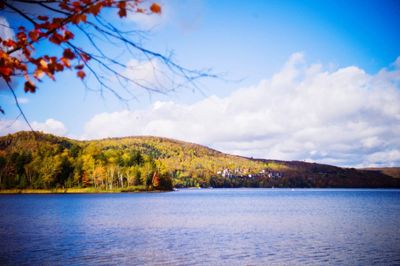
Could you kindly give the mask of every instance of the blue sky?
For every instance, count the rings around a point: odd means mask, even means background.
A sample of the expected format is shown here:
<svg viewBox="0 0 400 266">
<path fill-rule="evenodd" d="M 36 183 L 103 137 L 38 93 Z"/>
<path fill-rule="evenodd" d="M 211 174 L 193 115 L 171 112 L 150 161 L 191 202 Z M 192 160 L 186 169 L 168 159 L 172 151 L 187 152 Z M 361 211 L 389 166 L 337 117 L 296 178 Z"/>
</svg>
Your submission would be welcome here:
<svg viewBox="0 0 400 266">
<path fill-rule="evenodd" d="M 23 108 L 30 120 L 36 123 L 38 129 L 77 138 L 90 138 L 144 134 L 158 135 L 198 142 L 227 152 L 256 157 L 318 161 L 348 166 L 398 165 L 400 161 L 400 143 L 393 133 L 399 125 L 398 105 L 389 101 L 399 96 L 398 67 L 394 63 L 400 54 L 399 1 L 160 1 L 164 11 L 161 17 L 146 18 L 134 16 L 116 23 L 126 29 L 152 29 L 142 41 L 145 46 L 159 52 L 174 51 L 174 59 L 180 64 L 195 69 L 212 68 L 215 73 L 221 73 L 222 79 L 202 80 L 199 84 L 201 92 L 188 88 L 166 95 L 148 94 L 142 91 L 135 92 L 139 99 L 130 102 L 128 107 L 107 93 L 102 97 L 97 93 L 86 90 L 73 73 L 64 73 L 58 76 L 56 82 L 45 80 L 36 94 L 26 94 L 17 88 L 19 97 L 23 98 Z M 328 93 L 336 92 L 326 103 L 346 111 L 344 107 L 353 104 L 357 107 L 357 97 L 372 97 L 373 92 L 364 88 L 372 86 L 383 95 L 381 104 L 393 111 L 389 114 L 383 108 L 378 115 L 373 104 L 359 105 L 359 109 L 322 117 L 318 108 L 310 117 L 318 117 L 319 125 L 308 121 L 300 128 L 318 132 L 349 131 L 349 135 L 342 139 L 322 140 L 313 135 L 304 139 L 285 131 L 281 131 L 279 139 L 269 128 L 290 128 L 295 122 L 285 125 L 274 119 L 306 98 L 304 93 L 300 97 L 295 90 L 282 95 L 283 88 L 275 92 L 274 77 L 293 74 L 293 82 L 288 85 L 293 89 L 303 87 L 312 71 L 314 77 L 307 88 L 314 102 L 323 101 L 320 91 L 310 90 L 322 76 L 331 75 L 326 80 L 343 78 L 354 84 L 356 98 L 341 101 L 335 97 L 345 90 L 334 86 Z M 253 106 L 222 114 L 220 120 L 213 123 L 224 123 L 241 134 L 233 136 L 222 129 L 210 134 L 205 128 L 218 126 L 209 122 L 213 113 L 202 112 L 186 115 L 201 127 L 183 134 L 181 129 L 186 123 L 173 115 L 176 110 L 193 111 L 200 105 L 211 110 L 215 107 L 204 103 L 211 101 L 227 108 L 235 102 L 235 95 L 243 93 L 242 100 L 257 105 L 263 104 L 251 99 L 251 91 L 265 90 L 269 93 L 258 95 L 266 98 L 264 102 L 273 105 L 272 99 L 288 99 L 288 105 L 280 105 L 274 109 L 253 110 Z M 1 106 L 7 111 L 0 126 L 7 127 L 19 113 L 6 90 L 0 90 Z M 348 128 L 352 122 L 374 121 L 361 129 L 372 133 L 365 136 Z M 0 131 L 4 134 L 23 128 L 22 121 Z M 12 26 L 17 26 L 18 20 L 5 13 L 0 15 Z M 250 122 L 269 125 L 258 129 L 259 134 L 253 134 Z M 103 47 L 116 55 L 124 48 L 107 46 Z M 390 79 L 384 86 L 380 73 L 384 68 L 390 71 L 384 79 Z M 303 106 L 293 112 L 308 117 L 307 107 Z M 319 89 L 330 88 L 331 84 L 322 83 Z M 88 78 L 88 86 L 96 86 L 93 79 Z M 382 118 L 388 126 L 384 129 L 380 129 Z M 339 75 L 344 68 L 348 77 L 344 78 Z M 132 117 L 139 119 L 146 117 L 147 121 L 136 122 Z M 275 110 L 281 111 L 272 120 L 271 116 Z M 53 49 L 45 44 L 40 50 Z M 356 140 L 360 143 L 356 146 L 349 145 Z M 135 60 L 126 56 L 119 60 Z M 340 144 L 352 146 L 339 149 Z M 288 117 L 297 122 L 300 117 Z M 308 147 L 298 145 L 310 142 Z M 350 65 L 362 72 L 353 71 Z M 237 127 L 248 127 L 238 131 Z M 109 131 L 110 126 L 116 130 Z"/>
</svg>

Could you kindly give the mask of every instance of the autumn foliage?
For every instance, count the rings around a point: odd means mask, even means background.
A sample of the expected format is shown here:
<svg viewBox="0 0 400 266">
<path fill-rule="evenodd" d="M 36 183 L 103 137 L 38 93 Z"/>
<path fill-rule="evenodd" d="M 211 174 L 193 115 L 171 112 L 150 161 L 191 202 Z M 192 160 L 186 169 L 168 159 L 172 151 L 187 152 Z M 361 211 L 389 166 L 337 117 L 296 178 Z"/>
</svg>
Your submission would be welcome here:
<svg viewBox="0 0 400 266">
<path fill-rule="evenodd" d="M 85 70 L 88 66 L 88 62 L 92 59 L 91 55 L 81 48 L 75 45 L 71 42 L 75 36 L 73 32 L 68 29 L 72 26 L 80 26 L 86 24 L 91 24 L 90 18 L 95 19 L 105 9 L 115 9 L 119 17 L 126 17 L 128 12 L 133 12 L 149 14 L 157 14 L 161 13 L 161 8 L 156 2 L 145 8 L 140 0 L 128 0 L 124 1 L 108 0 L 75 0 L 49 1 L 50 6 L 38 1 L 37 4 L 41 4 L 47 8 L 54 11 L 51 16 L 41 15 L 34 17 L 30 17 L 12 5 L 12 1 L 0 0 L 0 10 L 4 9 L 8 9 L 20 15 L 30 23 L 32 27 L 28 28 L 20 25 L 14 39 L 0 39 L 0 75 L 3 80 L 10 84 L 12 77 L 22 77 L 25 79 L 24 88 L 25 92 L 35 92 L 37 88 L 36 83 L 46 76 L 54 81 L 56 73 L 69 69 L 73 70 L 80 79 L 84 79 L 86 75 Z M 61 53 L 48 54 L 41 56 L 35 56 L 35 46 L 40 42 L 45 40 L 63 48 Z M 34 1 L 26 1 L 28 2 L 35 3 Z"/>
<path fill-rule="evenodd" d="M 391 178 L 377 170 L 372 171 L 351 169 L 319 164 L 294 161 L 288 162 L 283 161 L 257 160 L 225 154 L 196 144 L 158 137 L 138 137 L 120 138 L 86 141 L 79 141 L 37 132 L 20 132 L 0 137 L 0 194 L 2 189 L 18 189 L 89 188 L 111 191 L 135 191 L 135 189 L 169 191 L 174 188 L 193 187 L 301 187 L 400 187 L 400 178 Z"/>
</svg>

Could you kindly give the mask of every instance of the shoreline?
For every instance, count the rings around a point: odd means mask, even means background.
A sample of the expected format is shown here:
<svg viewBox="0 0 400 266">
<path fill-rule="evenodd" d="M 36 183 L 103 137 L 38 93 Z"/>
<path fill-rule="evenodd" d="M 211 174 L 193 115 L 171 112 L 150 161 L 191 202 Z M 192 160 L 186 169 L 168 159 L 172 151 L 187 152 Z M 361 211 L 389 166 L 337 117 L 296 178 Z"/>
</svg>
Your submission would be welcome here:
<svg viewBox="0 0 400 266">
<path fill-rule="evenodd" d="M 72 188 L 64 189 L 60 188 L 58 189 L 4 189 L 0 190 L 0 195 L 3 194 L 5 195 L 8 194 L 12 195 L 17 194 L 101 194 L 124 193 L 152 193 L 169 192 L 171 191 L 153 190 L 148 190 L 141 188 L 130 188 L 120 189 L 106 190 L 91 188 Z"/>
<path fill-rule="evenodd" d="M 129 188 L 121 189 L 105 190 L 90 188 L 80 188 L 58 189 L 6 189 L 0 190 L 0 195 L 6 195 L 29 194 L 109 194 L 132 193 L 157 193 L 172 192 L 180 190 L 196 190 L 200 188 L 194 187 L 189 188 L 182 188 L 170 190 L 148 190 L 141 188 Z M 206 190 L 209 189 L 238 189 L 236 190 L 245 189 L 256 189 L 279 190 L 295 191 L 314 190 L 369 190 L 399 190 L 400 188 L 391 188 L 377 187 L 373 188 L 369 187 L 346 187 L 340 188 L 336 187 L 334 188 L 330 187 L 320 188 L 292 188 L 288 187 L 284 188 L 262 188 L 242 187 L 237 188 L 201 188 Z"/>
</svg>

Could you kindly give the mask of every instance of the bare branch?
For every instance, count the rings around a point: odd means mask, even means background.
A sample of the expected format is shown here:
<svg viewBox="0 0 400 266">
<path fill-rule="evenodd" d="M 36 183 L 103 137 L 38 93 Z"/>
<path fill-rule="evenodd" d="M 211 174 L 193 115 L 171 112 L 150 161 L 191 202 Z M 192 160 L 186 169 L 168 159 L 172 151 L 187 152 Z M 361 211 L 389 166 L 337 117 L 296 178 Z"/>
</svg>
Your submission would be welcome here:
<svg viewBox="0 0 400 266">
<path fill-rule="evenodd" d="M 37 24 L 33 19 L 28 16 L 23 12 L 12 5 L 8 4 L 7 1 L 2 0 L 0 1 L 4 3 L 3 4 L 9 8 L 14 11 L 21 16 L 29 21 L 34 25 L 38 25 Z"/>
<path fill-rule="evenodd" d="M 0 132 L 1 132 L 12 127 L 17 120 L 18 122 L 19 117 L 22 115 L 21 111 L 18 115 L 12 122 L 1 129 L 0 128 Z"/>
<path fill-rule="evenodd" d="M 174 91 L 179 88 L 189 86 L 203 94 L 196 81 L 202 78 L 218 78 L 208 70 L 195 70 L 184 67 L 172 59 L 172 52 L 161 53 L 145 48 L 141 42 L 144 35 L 144 31 L 120 29 L 100 15 L 97 4 L 102 5 L 100 1 L 82 1 L 81 3 L 72 1 L 52 1 L 14 0 L 18 3 L 36 4 L 44 11 L 54 16 L 51 21 L 48 16 L 38 17 L 38 24 L 35 24 L 35 17 L 25 13 L 26 17 L 31 19 L 35 27 L 29 34 L 26 43 L 20 41 L 13 45 L 8 45 L 13 49 L 6 51 L 8 55 L 26 47 L 31 47 L 46 39 L 55 44 L 65 48 L 61 57 L 56 54 L 42 56 L 37 58 L 29 57 L 30 48 L 23 51 L 30 59 L 25 61 L 23 57 L 18 61 L 28 66 L 33 63 L 37 69 L 20 68 L 28 82 L 29 87 L 24 89 L 34 92 L 36 87 L 27 76 L 31 76 L 40 81 L 39 76 L 44 73 L 52 79 L 55 73 L 62 71 L 66 68 L 76 67 L 77 74 L 84 82 L 86 89 L 99 91 L 103 98 L 103 91 L 109 91 L 118 99 L 126 103 L 132 98 L 136 98 L 134 92 L 129 85 L 142 89 L 149 93 L 165 94 Z M 138 72 L 140 76 L 132 76 L 130 70 L 136 71 L 126 56 L 127 52 L 141 63 L 146 61 L 146 68 L 150 67 L 151 80 L 148 80 Z M 81 48 L 74 43 L 73 38 L 77 31 L 85 36 L 88 45 Z M 120 47 L 125 46 L 121 53 L 105 51 L 102 47 L 102 42 Z M 98 88 L 89 87 L 82 68 L 88 69 L 89 78 L 94 78 L 98 84 Z M 19 10 L 14 6 L 6 5 L 10 10 L 19 14 L 26 11 Z M 120 9 L 116 1 L 110 8 Z M 131 8 L 134 8 L 138 1 L 132 0 Z M 15 70 L 11 76 L 20 76 Z M 59 10 L 57 3 L 62 3 Z M 39 24 L 39 19 L 46 22 Z M 49 69 L 44 65 L 49 63 Z M 135 8 L 131 12 L 138 12 Z M 66 38 L 67 32 L 70 37 Z M 67 54 L 73 51 L 72 55 Z"/>
<path fill-rule="evenodd" d="M 13 89 L 9 83 L 8 81 L 7 83 L 8 87 L 12 94 L 14 98 L 15 102 L 16 105 L 24 119 L 27 124 L 32 131 L 35 132 L 28 120 L 22 109 L 20 105 L 17 97 Z"/>
<path fill-rule="evenodd" d="M 46 3 L 40 2 L 39 5 L 45 8 L 54 12 L 69 16 L 73 14 L 57 9 L 52 7 L 45 4 Z"/>
</svg>

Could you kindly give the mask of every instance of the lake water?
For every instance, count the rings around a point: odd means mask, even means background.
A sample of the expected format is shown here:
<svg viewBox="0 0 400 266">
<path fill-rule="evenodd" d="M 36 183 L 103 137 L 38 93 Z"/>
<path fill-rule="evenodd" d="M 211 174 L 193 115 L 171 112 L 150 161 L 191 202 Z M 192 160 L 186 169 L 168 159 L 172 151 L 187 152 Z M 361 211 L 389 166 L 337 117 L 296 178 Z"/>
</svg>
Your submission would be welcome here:
<svg viewBox="0 0 400 266">
<path fill-rule="evenodd" d="M 205 265 L 226 265 L 315 264 L 319 265 L 328 264 L 341 265 L 400 264 L 400 190 L 330 190 L 298 189 L 294 190 L 268 189 L 203 189 L 161 193 L 126 194 L 30 195 L 0 195 L 0 264 L 42 264 L 53 265 L 78 264 L 87 265 L 98 264 Z"/>
</svg>

